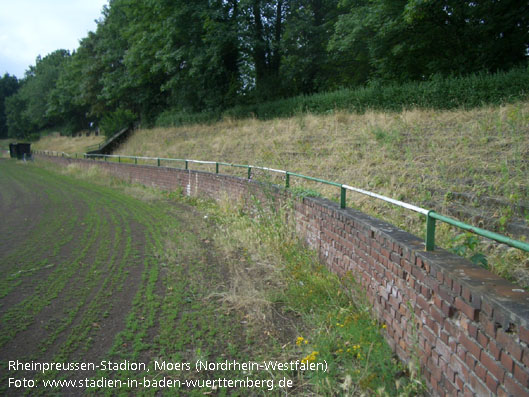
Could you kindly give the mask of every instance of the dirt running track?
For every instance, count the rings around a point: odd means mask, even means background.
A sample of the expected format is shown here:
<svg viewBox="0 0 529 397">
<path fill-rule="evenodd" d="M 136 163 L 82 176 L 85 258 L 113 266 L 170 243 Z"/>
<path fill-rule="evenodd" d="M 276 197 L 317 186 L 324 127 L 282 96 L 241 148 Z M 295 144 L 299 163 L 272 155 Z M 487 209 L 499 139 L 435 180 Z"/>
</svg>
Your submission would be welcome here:
<svg viewBox="0 0 529 397">
<path fill-rule="evenodd" d="M 43 380 L 118 379 L 176 375 L 152 368 L 153 359 L 192 361 L 200 356 L 220 354 L 229 343 L 232 352 L 240 339 L 240 352 L 244 352 L 244 341 L 232 317 L 219 315 L 218 309 L 205 298 L 220 285 L 225 276 L 224 266 L 219 261 L 211 243 L 210 228 L 203 216 L 184 204 L 164 201 L 160 197 L 137 199 L 119 189 L 113 189 L 61 174 L 34 165 L 0 159 L 0 394 L 58 394 L 77 395 L 86 393 L 86 387 L 67 387 L 45 388 Z M 39 371 L 35 365 L 23 368 L 22 363 L 59 363 L 93 363 L 100 366 L 85 369 Z M 146 363 L 147 369 L 121 368 L 105 368 L 99 365 L 102 361 Z M 34 389 L 10 387 L 9 380 L 35 380 Z M 122 386 L 117 392 L 134 394 L 153 391 L 145 388 Z M 95 387 L 88 390 L 93 394 L 109 393 L 109 389 Z M 190 391 L 166 391 L 162 394 L 187 395 Z M 227 330 L 224 339 L 215 337 L 219 330 Z M 19 367 L 14 369 L 7 364 L 17 360 Z M 180 373 L 184 377 L 197 377 L 192 374 Z"/>
</svg>

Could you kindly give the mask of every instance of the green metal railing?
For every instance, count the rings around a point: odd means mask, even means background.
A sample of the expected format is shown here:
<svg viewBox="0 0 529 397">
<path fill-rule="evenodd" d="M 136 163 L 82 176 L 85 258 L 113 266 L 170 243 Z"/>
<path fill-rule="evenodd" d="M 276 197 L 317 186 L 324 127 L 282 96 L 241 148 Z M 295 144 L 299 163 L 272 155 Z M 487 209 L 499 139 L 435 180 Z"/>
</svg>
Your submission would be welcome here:
<svg viewBox="0 0 529 397">
<path fill-rule="evenodd" d="M 98 150 L 102 148 L 113 140 L 118 136 L 128 129 L 129 128 L 124 128 L 119 131 L 112 136 L 106 139 L 98 144 L 96 144 L 86 147 L 85 151 L 89 152 L 94 150 Z"/>
<path fill-rule="evenodd" d="M 524 251 L 529 253 L 529 244 L 503 235 L 470 225 L 455 219 L 439 214 L 433 210 L 429 210 L 375 193 L 343 184 L 300 174 L 293 172 L 264 167 L 248 165 L 235 164 L 223 162 L 207 161 L 184 159 L 177 159 L 161 158 L 94 154 L 92 155 L 84 153 L 84 158 L 100 158 L 117 158 L 118 162 L 125 158 L 130 159 L 134 159 L 135 165 L 139 160 L 156 161 L 158 167 L 161 161 L 184 162 L 187 171 L 190 163 L 215 165 L 215 173 L 219 174 L 220 166 L 226 166 L 247 169 L 247 178 L 252 179 L 252 170 L 259 170 L 277 173 L 285 175 L 285 188 L 290 188 L 290 176 L 333 186 L 340 188 L 340 208 L 346 208 L 346 194 L 347 190 L 372 197 L 389 203 L 421 214 L 426 217 L 426 230 L 425 247 L 427 251 L 431 251 L 435 250 L 435 239 L 436 221 L 440 221 L 489 239 L 493 240 Z M 59 152 L 51 152 L 54 155 L 59 155 Z M 50 152 L 39 152 L 45 154 L 49 154 Z M 61 156 L 68 156 L 65 152 Z"/>
</svg>

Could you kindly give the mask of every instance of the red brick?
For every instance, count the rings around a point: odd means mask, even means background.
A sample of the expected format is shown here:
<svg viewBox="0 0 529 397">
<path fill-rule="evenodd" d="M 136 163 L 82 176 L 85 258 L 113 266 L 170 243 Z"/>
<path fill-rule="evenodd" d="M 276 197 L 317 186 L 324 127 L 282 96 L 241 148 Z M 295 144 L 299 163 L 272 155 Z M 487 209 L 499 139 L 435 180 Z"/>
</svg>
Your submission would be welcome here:
<svg viewBox="0 0 529 397">
<path fill-rule="evenodd" d="M 491 353 L 495 360 L 499 360 L 500 358 L 500 356 L 501 350 L 497 344 L 494 340 L 490 340 L 490 342 L 488 346 L 488 351 Z"/>
<path fill-rule="evenodd" d="M 477 318 L 478 310 L 471 306 L 460 298 L 461 297 L 456 297 L 455 302 L 455 307 L 466 315 L 469 319 L 473 321 L 477 320 Z"/>
<path fill-rule="evenodd" d="M 499 385 L 498 379 L 497 381 L 489 372 L 487 375 L 486 384 L 489 389 L 495 394 L 497 390 Z"/>
<path fill-rule="evenodd" d="M 446 377 L 443 385 L 445 390 L 446 390 L 446 396 L 453 396 L 457 395 L 457 389 L 455 386 L 453 381 L 450 381 L 448 377 Z M 445 374 L 446 376 L 446 371 Z"/>
<path fill-rule="evenodd" d="M 459 391 L 463 391 L 464 390 L 464 386 L 465 384 L 463 380 L 457 374 L 455 377 L 455 383 Z"/>
<path fill-rule="evenodd" d="M 454 297 L 452 291 L 445 286 L 444 285 L 440 285 L 438 289 L 438 292 L 442 299 L 443 299 L 449 303 L 450 304 L 452 304 L 454 301 Z"/>
<path fill-rule="evenodd" d="M 457 355 L 462 361 L 466 361 L 466 356 L 467 350 L 461 343 L 457 345 Z"/>
<path fill-rule="evenodd" d="M 442 341 L 443 342 L 447 345 L 448 345 L 450 336 L 445 330 L 441 331 L 439 336 Z"/>
<path fill-rule="evenodd" d="M 467 326 L 469 336 L 477 340 L 477 332 L 478 330 L 475 324 L 476 323 L 468 323 L 468 328 Z"/>
<path fill-rule="evenodd" d="M 440 296 L 439 295 L 435 295 L 433 298 L 433 302 L 437 308 L 442 309 L 442 300 Z"/>
<path fill-rule="evenodd" d="M 520 340 L 521 340 L 526 343 L 529 344 L 529 329 L 524 327 L 525 326 L 520 326 L 519 333 Z"/>
<path fill-rule="evenodd" d="M 436 348 L 437 352 L 447 360 L 449 360 L 449 359 L 453 352 L 451 350 L 448 345 L 443 342 L 442 340 L 438 339 L 437 338 Z"/>
<path fill-rule="evenodd" d="M 445 321 L 443 325 L 445 330 L 452 336 L 456 338 L 459 333 L 459 329 L 453 321 Z"/>
<path fill-rule="evenodd" d="M 529 387 L 529 370 L 527 367 L 523 367 L 523 368 L 516 363 L 514 365 L 514 377 L 520 382 L 522 386 L 527 387 L 525 388 Z"/>
<path fill-rule="evenodd" d="M 511 396 L 520 397 L 529 397 L 529 389 L 522 386 L 514 379 L 508 376 L 506 376 L 504 382 L 505 387 L 510 394 Z"/>
<path fill-rule="evenodd" d="M 475 397 L 475 396 L 474 392 L 470 389 L 468 385 L 465 385 L 464 390 L 464 397 Z"/>
<path fill-rule="evenodd" d="M 492 321 L 491 320 L 484 317 L 485 316 L 480 316 L 479 322 L 483 325 L 483 329 L 488 337 L 491 338 L 496 338 L 497 330 L 496 324 Z"/>
<path fill-rule="evenodd" d="M 529 368 L 529 349 L 524 349 L 523 355 L 522 357 L 522 361 L 525 366 Z"/>
<path fill-rule="evenodd" d="M 497 379 L 501 382 L 503 381 L 505 373 L 505 370 L 500 366 L 498 361 L 497 361 L 488 353 L 484 351 L 481 354 L 480 358 L 480 362 L 486 367 L 488 371 L 492 373 L 496 379 Z"/>
<path fill-rule="evenodd" d="M 506 332 L 501 329 L 498 329 L 497 334 L 497 342 L 510 353 L 513 358 L 521 362 L 522 356 L 522 348 L 520 344 L 514 340 L 514 335 Z"/>
<path fill-rule="evenodd" d="M 474 368 L 474 372 L 484 383 L 486 380 L 487 371 L 485 367 L 478 362 L 475 366 Z"/>
<path fill-rule="evenodd" d="M 445 317 L 444 316 L 442 312 L 434 306 L 431 306 L 430 309 L 430 313 L 434 320 L 442 327 L 444 320 Z"/>
<path fill-rule="evenodd" d="M 459 340 L 463 345 L 466 348 L 467 352 L 471 353 L 476 359 L 479 359 L 481 351 L 481 349 L 479 345 L 475 342 L 467 337 L 466 335 L 462 334 L 461 334 L 459 338 Z"/>
<path fill-rule="evenodd" d="M 512 373 L 514 368 L 514 363 L 511 357 L 504 351 L 502 351 L 501 354 L 501 360 L 500 360 L 502 364 L 506 369 L 508 372 Z"/>
<path fill-rule="evenodd" d="M 455 384 L 455 378 L 456 374 L 454 370 L 449 366 L 448 365 L 445 371 L 444 371 L 446 378 L 451 384 Z"/>
<path fill-rule="evenodd" d="M 453 354 L 450 358 L 450 364 L 456 373 L 463 374 L 465 369 L 466 365 L 458 356 L 454 355 Z"/>
<path fill-rule="evenodd" d="M 489 338 L 484 334 L 480 331 L 478 331 L 477 340 L 480 345 L 484 348 L 487 348 L 489 340 Z"/>
<path fill-rule="evenodd" d="M 471 374 L 469 381 L 472 388 L 473 389 L 477 396 L 489 396 L 490 392 L 487 387 L 485 383 L 481 381 L 478 377 L 474 376 Z"/>
<path fill-rule="evenodd" d="M 431 299 L 432 295 L 432 293 L 431 289 L 426 286 L 422 286 L 421 289 L 421 293 L 427 300 Z"/>
<path fill-rule="evenodd" d="M 476 364 L 477 360 L 470 352 L 467 352 L 465 362 L 471 371 L 473 371 Z"/>
<path fill-rule="evenodd" d="M 449 318 L 452 317 L 455 311 L 454 307 L 446 302 L 447 301 L 442 301 L 442 307 L 441 309 L 444 315 Z"/>
<path fill-rule="evenodd" d="M 431 353 L 431 359 L 433 363 L 437 366 L 439 365 L 439 359 L 440 355 L 438 351 L 436 350 L 432 350 Z"/>
<path fill-rule="evenodd" d="M 435 379 L 438 383 L 442 378 L 442 371 L 439 367 L 433 360 L 431 357 L 428 361 L 428 365 L 427 365 L 431 373 L 432 380 L 434 380 Z"/>
</svg>

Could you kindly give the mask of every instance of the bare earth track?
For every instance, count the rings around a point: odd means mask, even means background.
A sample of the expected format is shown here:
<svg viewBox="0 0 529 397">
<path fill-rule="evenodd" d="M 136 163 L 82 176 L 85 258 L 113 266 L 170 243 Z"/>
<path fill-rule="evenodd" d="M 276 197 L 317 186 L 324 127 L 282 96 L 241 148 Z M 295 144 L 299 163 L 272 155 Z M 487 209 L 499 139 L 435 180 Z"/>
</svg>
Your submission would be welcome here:
<svg viewBox="0 0 529 397">
<path fill-rule="evenodd" d="M 165 201 L 159 197 L 139 200 L 120 191 L 56 173 L 31 164 L 0 159 L 0 327 L 0 393 L 5 395 L 36 394 L 83 394 L 87 392 L 99 394 L 102 390 L 81 388 L 29 389 L 8 387 L 8 378 L 41 380 L 50 379 L 74 380 L 87 378 L 140 379 L 144 376 L 175 376 L 175 373 L 152 373 L 152 360 L 191 361 L 200 358 L 249 360 L 252 344 L 238 313 L 225 314 L 209 296 L 223 287 L 227 271 L 212 242 L 212 225 L 196 210 L 182 203 Z M 129 370 L 49 371 L 44 374 L 34 371 L 9 370 L 8 361 L 25 362 L 78 362 L 99 363 L 103 360 L 143 362 L 150 366 L 150 373 Z M 179 391 L 166 389 L 163 394 L 193 394 L 193 390 Z M 123 387 L 120 392 L 136 393 L 148 390 Z M 202 376 L 190 372 L 176 374 L 181 378 Z"/>
</svg>

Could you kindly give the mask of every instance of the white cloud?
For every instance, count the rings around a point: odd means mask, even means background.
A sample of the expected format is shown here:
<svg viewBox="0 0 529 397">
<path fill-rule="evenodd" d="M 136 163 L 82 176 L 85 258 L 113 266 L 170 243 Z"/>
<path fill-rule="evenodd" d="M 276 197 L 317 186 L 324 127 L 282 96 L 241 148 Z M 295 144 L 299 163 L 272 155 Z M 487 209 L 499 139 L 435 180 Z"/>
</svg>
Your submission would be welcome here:
<svg viewBox="0 0 529 397">
<path fill-rule="evenodd" d="M 0 0 L 0 74 L 7 72 L 20 78 L 30 65 L 34 65 L 37 55 L 44 56 L 58 49 L 74 50 L 79 46 L 79 40 L 87 36 L 88 32 L 96 29 L 95 20 L 100 18 L 103 7 L 109 0 Z"/>
</svg>

